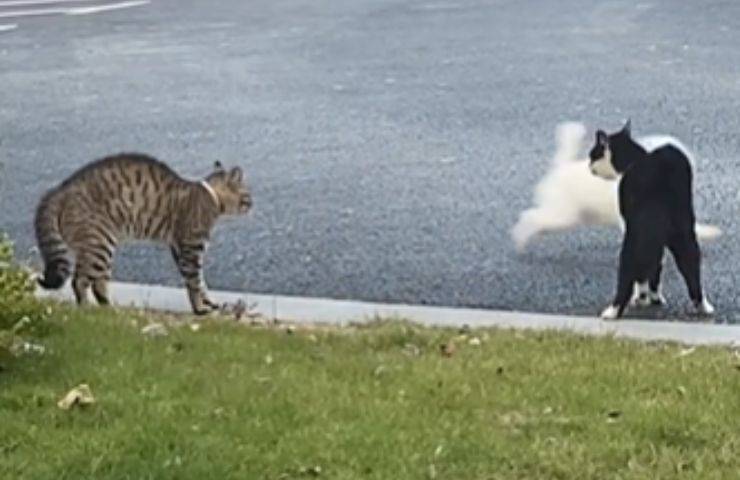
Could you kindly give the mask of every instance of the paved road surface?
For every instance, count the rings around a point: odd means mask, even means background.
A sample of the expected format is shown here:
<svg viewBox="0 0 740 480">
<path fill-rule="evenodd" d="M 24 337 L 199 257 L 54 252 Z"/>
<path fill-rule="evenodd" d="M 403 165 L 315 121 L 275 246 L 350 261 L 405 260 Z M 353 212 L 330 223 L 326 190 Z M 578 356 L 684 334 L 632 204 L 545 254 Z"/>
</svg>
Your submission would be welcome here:
<svg viewBox="0 0 740 480">
<path fill-rule="evenodd" d="M 530 253 L 517 257 L 506 232 L 529 201 L 532 185 L 548 165 L 554 125 L 562 119 L 580 119 L 592 126 L 615 127 L 631 115 L 636 133 L 674 133 L 695 149 L 698 157 L 697 208 L 701 219 L 722 225 L 727 235 L 705 249 L 705 287 L 724 320 L 740 319 L 737 173 L 740 160 L 740 5 L 729 2 L 614 1 L 394 0 L 272 0 L 238 1 L 152 0 L 149 4 L 91 15 L 2 16 L 2 12 L 41 7 L 0 5 L 0 24 L 17 26 L 0 29 L 0 158 L 5 164 L 0 185 L 0 228 L 12 232 L 22 250 L 32 245 L 32 211 L 41 193 L 81 164 L 100 155 L 123 150 L 141 150 L 163 158 L 189 177 L 206 173 L 215 159 L 246 167 L 254 191 L 255 209 L 250 218 L 223 223 L 217 230 L 207 264 L 207 278 L 213 287 L 288 294 L 566 313 L 597 313 L 613 293 L 619 233 L 609 228 L 585 229 L 544 239 Z M 120 251 L 115 275 L 118 279 L 179 284 L 176 272 L 165 249 L 133 245 Z M 686 313 L 688 302 L 674 266 L 665 272 L 671 315 Z M 59 9 L 119 2 L 89 2 L 50 2 Z"/>
</svg>

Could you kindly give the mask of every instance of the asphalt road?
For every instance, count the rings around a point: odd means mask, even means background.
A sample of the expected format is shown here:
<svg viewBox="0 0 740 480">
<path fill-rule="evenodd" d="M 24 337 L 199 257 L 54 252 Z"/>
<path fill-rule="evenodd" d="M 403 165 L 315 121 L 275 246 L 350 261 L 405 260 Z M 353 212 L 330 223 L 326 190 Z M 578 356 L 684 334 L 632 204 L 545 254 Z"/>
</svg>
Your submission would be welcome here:
<svg viewBox="0 0 740 480">
<path fill-rule="evenodd" d="M 361 0 L 345 1 L 295 0 L 154 0 L 148 5 L 91 16 L 48 16 L 13 20 L 19 27 L 0 34 L 0 194 L 0 228 L 15 237 L 21 254 L 34 243 L 31 223 L 34 207 L 42 192 L 91 159 L 122 150 L 139 150 L 162 158 L 187 177 L 205 174 L 215 159 L 246 168 L 256 207 L 249 217 L 223 222 L 215 233 L 205 273 L 210 287 L 314 296 L 581 314 L 596 314 L 613 295 L 620 235 L 616 229 L 588 228 L 543 238 L 527 255 L 516 255 L 507 231 L 530 201 L 532 186 L 546 169 L 553 146 L 553 129 L 560 120 L 575 119 L 611 130 L 630 115 L 636 134 L 671 133 L 692 147 L 698 155 L 696 205 L 701 220 L 722 225 L 726 236 L 705 248 L 704 285 L 722 320 L 740 320 L 737 180 L 740 157 L 740 2 L 566 1 Z M 120 250 L 114 276 L 120 280 L 180 284 L 166 249 L 133 244 Z M 685 314 L 690 304 L 673 264 L 664 274 L 670 308 L 653 316 Z"/>
</svg>

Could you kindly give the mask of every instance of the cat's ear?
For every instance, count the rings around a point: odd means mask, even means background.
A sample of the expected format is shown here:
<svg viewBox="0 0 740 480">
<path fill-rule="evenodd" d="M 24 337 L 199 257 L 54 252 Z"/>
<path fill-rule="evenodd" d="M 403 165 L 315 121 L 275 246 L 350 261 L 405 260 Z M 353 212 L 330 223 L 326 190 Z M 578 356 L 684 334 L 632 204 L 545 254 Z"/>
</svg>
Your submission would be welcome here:
<svg viewBox="0 0 740 480">
<path fill-rule="evenodd" d="M 223 172 L 224 170 L 224 168 L 220 161 L 216 160 L 214 164 L 214 170 L 218 172 Z"/>
<path fill-rule="evenodd" d="M 596 144 L 599 145 L 604 146 L 608 146 L 608 135 L 602 130 L 597 130 L 596 133 Z"/>
<path fill-rule="evenodd" d="M 230 170 L 229 175 L 229 180 L 230 182 L 239 183 L 242 181 L 243 177 L 243 172 L 241 168 L 239 167 L 235 167 Z"/>
<path fill-rule="evenodd" d="M 632 135 L 631 134 L 631 119 L 628 118 L 623 128 L 622 127 L 622 132 L 628 136 Z"/>
</svg>

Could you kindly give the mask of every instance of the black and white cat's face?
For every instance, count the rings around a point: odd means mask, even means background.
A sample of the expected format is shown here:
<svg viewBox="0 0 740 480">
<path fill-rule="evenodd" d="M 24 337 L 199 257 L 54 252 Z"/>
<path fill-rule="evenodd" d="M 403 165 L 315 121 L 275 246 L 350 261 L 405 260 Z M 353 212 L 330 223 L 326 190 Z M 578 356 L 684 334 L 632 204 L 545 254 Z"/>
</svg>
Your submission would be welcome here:
<svg viewBox="0 0 740 480">
<path fill-rule="evenodd" d="M 590 169 L 593 174 L 606 180 L 615 180 L 620 177 L 620 172 L 615 167 L 613 161 L 613 155 L 611 145 L 630 138 L 630 123 L 629 119 L 623 129 L 616 133 L 608 135 L 602 130 L 597 130 L 595 144 L 589 152 L 590 164 Z"/>
</svg>

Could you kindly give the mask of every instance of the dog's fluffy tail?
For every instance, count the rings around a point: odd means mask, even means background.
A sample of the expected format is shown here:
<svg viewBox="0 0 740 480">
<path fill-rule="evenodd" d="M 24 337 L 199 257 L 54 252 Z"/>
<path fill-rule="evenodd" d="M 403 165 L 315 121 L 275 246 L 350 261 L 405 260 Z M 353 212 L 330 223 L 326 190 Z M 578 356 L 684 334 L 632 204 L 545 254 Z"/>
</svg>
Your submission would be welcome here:
<svg viewBox="0 0 740 480">
<path fill-rule="evenodd" d="M 552 161 L 556 165 L 577 160 L 584 143 L 586 132 L 586 128 L 581 122 L 561 122 L 556 128 L 556 151 Z"/>
<path fill-rule="evenodd" d="M 695 230 L 698 240 L 714 240 L 722 235 L 722 231 L 718 226 L 697 223 L 695 226 Z"/>
</svg>

